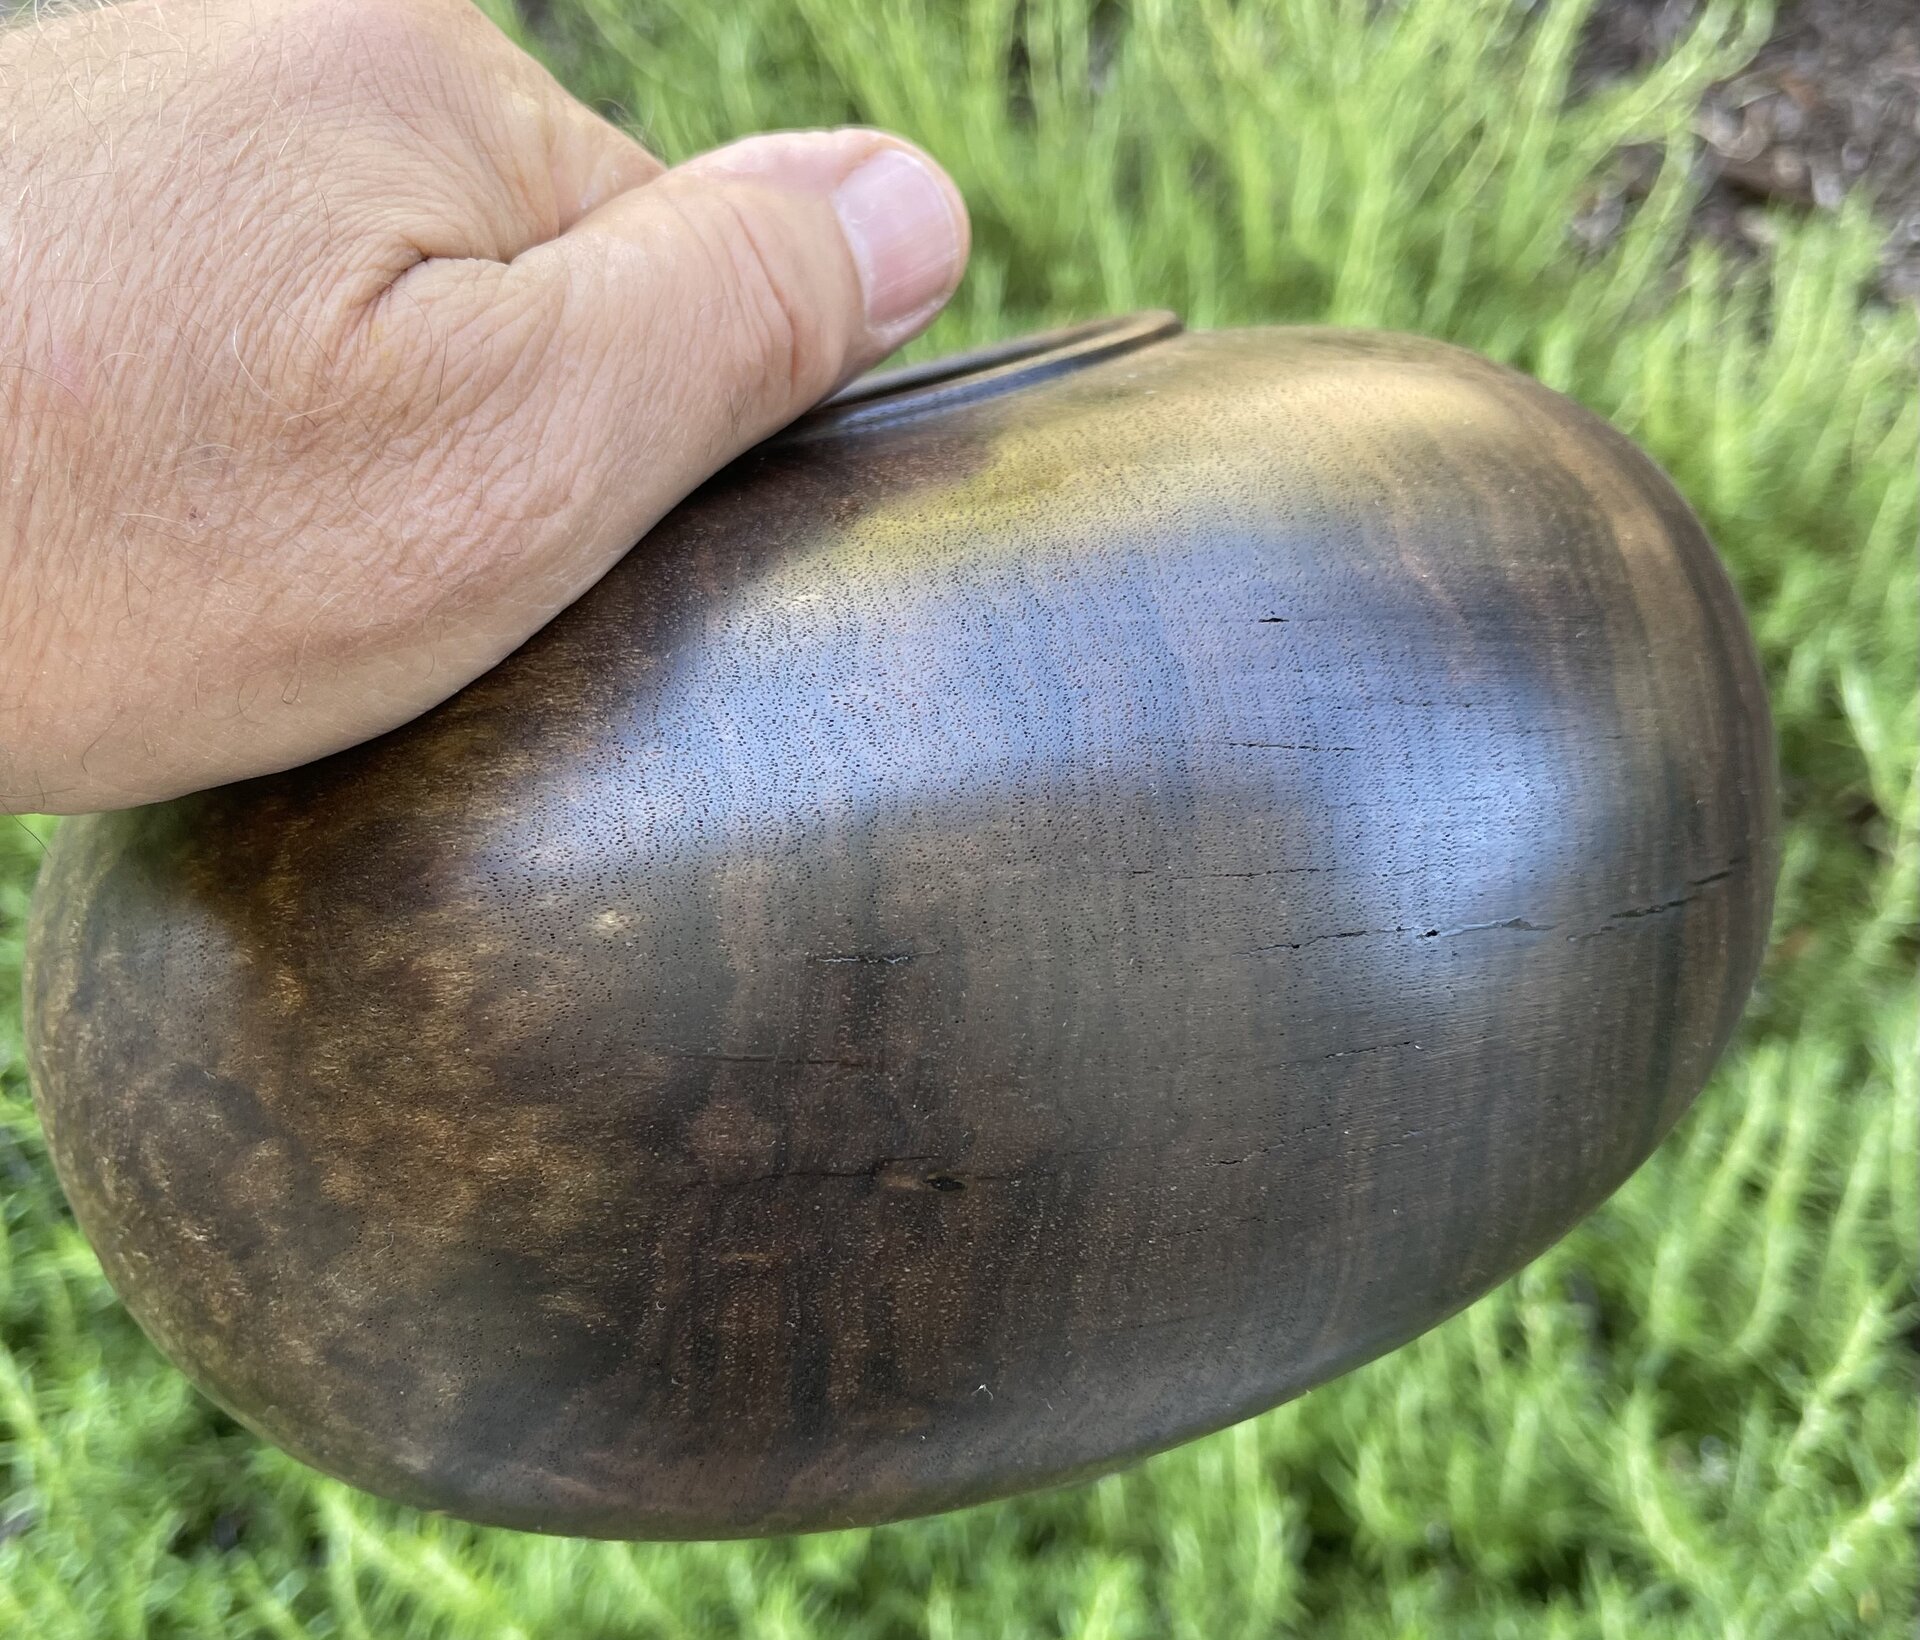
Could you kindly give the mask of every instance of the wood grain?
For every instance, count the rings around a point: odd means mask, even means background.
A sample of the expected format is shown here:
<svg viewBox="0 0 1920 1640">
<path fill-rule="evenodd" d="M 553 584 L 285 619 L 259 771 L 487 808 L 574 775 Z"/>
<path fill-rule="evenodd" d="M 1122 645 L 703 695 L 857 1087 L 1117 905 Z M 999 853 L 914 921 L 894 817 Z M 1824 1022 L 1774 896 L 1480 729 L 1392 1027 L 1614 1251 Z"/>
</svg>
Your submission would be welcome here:
<svg viewBox="0 0 1920 1640">
<path fill-rule="evenodd" d="M 1768 709 L 1737 601 L 1702 531 L 1666 481 L 1623 437 L 1565 399 L 1472 355 L 1413 338 L 1306 328 L 1179 334 L 1153 318 L 862 391 L 739 461 L 681 507 L 574 609 L 439 710 L 368 746 L 271 778 L 62 827 L 36 899 L 27 990 L 31 1067 L 61 1179 L 115 1286 L 158 1345 L 248 1425 L 322 1469 L 410 1503 L 540 1531 L 651 1537 L 730 1535 L 883 1521 L 1088 1475 L 1264 1409 L 1421 1332 L 1538 1253 L 1622 1182 L 1685 1108 L 1731 1033 L 1763 950 L 1777 850 Z"/>
</svg>

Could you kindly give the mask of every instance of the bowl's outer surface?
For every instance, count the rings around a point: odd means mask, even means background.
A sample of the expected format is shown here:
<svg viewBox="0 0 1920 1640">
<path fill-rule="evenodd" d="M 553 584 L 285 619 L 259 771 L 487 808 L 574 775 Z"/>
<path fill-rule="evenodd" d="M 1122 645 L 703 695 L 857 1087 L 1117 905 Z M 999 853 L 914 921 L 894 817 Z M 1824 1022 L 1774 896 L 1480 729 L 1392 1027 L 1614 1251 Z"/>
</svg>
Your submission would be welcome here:
<svg viewBox="0 0 1920 1640">
<path fill-rule="evenodd" d="M 916 415 L 824 416 L 741 460 L 677 510 L 590 595 L 496 670 L 402 732 L 295 772 L 61 828 L 37 899 L 28 988 L 32 1067 L 58 1170 L 113 1282 L 159 1346 L 254 1430 L 371 1490 L 495 1523 L 599 1535 L 725 1535 L 885 1520 L 1087 1474 L 1265 1408 L 1429 1327 L 1549 1244 L 1625 1178 L 1688 1104 L 1733 1028 L 1763 949 L 1776 856 L 1771 734 L 1761 680 L 1736 598 L 1693 516 L 1629 442 L 1569 401 L 1472 355 L 1408 337 L 1289 329 L 1171 336 L 1002 394 Z"/>
</svg>

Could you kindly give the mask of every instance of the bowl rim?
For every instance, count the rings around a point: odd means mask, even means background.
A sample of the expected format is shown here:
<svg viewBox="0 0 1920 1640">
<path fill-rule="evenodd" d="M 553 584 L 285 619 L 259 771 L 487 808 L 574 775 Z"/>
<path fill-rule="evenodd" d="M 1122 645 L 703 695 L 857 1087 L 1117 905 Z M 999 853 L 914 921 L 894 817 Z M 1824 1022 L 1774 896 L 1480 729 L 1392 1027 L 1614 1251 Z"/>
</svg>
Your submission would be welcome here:
<svg viewBox="0 0 1920 1640">
<path fill-rule="evenodd" d="M 1181 318 L 1167 309 L 1142 311 L 1048 330 L 985 345 L 923 362 L 870 372 L 856 379 L 796 420 L 778 437 L 781 441 L 898 422 L 1024 388 L 1182 332 Z"/>
</svg>

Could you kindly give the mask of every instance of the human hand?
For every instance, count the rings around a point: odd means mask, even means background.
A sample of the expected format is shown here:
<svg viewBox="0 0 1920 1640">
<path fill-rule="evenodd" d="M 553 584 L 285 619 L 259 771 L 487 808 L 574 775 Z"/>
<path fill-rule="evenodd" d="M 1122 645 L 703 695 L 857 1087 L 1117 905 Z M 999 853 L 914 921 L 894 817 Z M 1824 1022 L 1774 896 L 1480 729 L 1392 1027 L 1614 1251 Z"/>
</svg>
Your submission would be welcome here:
<svg viewBox="0 0 1920 1640">
<path fill-rule="evenodd" d="M 508 653 L 592 583 L 682 496 L 729 459 L 925 327 L 957 283 L 968 245 L 964 206 L 938 167 L 900 140 L 863 130 L 754 137 L 670 170 L 579 104 L 463 0 L 139 0 L 0 32 L 0 567 L 0 806 L 61 813 L 131 805 L 295 764 L 378 734 L 424 711 Z"/>
</svg>

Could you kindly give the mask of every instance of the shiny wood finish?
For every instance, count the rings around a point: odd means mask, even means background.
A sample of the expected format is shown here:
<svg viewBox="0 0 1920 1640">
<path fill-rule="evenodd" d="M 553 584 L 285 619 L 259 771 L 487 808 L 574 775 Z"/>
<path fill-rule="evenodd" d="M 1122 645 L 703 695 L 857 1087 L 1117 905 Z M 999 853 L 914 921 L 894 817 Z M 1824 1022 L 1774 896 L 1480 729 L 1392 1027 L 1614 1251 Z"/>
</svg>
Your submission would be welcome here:
<svg viewBox="0 0 1920 1640">
<path fill-rule="evenodd" d="M 1763 687 L 1735 597 L 1696 521 L 1649 461 L 1596 418 L 1523 377 L 1431 341 L 1308 328 L 1179 335 L 1153 319 L 857 394 L 741 460 L 687 502 L 580 604 L 456 699 L 381 741 L 280 776 L 61 828 L 36 903 L 28 994 L 32 1068 L 61 1178 L 116 1287 L 160 1347 L 254 1430 L 359 1486 L 489 1522 L 603 1536 L 718 1536 L 885 1520 L 1087 1475 L 1266 1408 L 1421 1332 L 1538 1253 L 1620 1183 L 1682 1112 L 1732 1031 L 1763 948 L 1776 859 L 1772 751 Z"/>
</svg>

